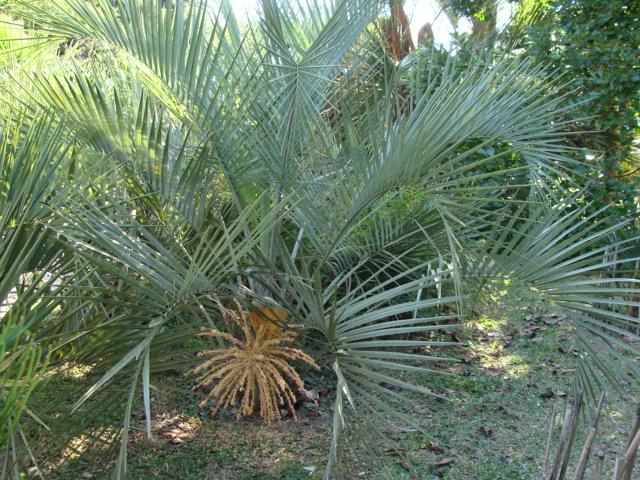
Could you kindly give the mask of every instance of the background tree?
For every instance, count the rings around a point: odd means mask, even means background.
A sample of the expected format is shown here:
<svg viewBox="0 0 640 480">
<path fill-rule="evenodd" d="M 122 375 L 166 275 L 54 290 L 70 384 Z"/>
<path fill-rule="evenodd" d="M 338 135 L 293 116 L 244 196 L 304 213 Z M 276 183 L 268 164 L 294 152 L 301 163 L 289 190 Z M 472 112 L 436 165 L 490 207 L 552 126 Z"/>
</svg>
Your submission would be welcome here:
<svg viewBox="0 0 640 480">
<path fill-rule="evenodd" d="M 638 176 L 640 165 L 636 140 L 640 132 L 638 125 L 640 109 L 640 6 L 637 2 L 588 0 L 584 1 L 557 0 L 550 2 L 545 22 L 530 28 L 528 52 L 541 62 L 550 64 L 564 78 L 572 82 L 578 93 L 570 101 L 577 104 L 577 116 L 584 118 L 577 123 L 578 128 L 589 133 L 575 137 L 576 146 L 583 148 L 582 158 L 585 166 L 579 173 L 584 175 L 586 188 L 599 205 L 612 204 L 619 215 L 637 216 L 639 183 Z"/>
</svg>

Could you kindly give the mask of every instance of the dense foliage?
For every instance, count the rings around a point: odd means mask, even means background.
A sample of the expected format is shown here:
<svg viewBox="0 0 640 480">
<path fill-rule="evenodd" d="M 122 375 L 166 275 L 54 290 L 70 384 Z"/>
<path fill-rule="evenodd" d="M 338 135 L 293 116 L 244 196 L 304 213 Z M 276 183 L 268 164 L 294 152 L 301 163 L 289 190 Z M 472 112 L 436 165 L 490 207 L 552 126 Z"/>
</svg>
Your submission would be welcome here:
<svg viewBox="0 0 640 480">
<path fill-rule="evenodd" d="M 550 12 L 545 21 L 531 27 L 529 53 L 540 61 L 548 64 L 577 90 L 570 101 L 577 106 L 573 114 L 582 120 L 577 123 L 577 128 L 590 133 L 573 139 L 587 157 L 578 172 L 586 177 L 587 181 L 576 178 L 580 184 L 584 184 L 598 204 L 614 204 L 616 214 L 637 217 L 639 182 L 638 169 L 639 165 L 638 146 L 635 141 L 640 131 L 638 122 L 640 114 L 640 6 L 637 2 L 590 0 L 584 1 L 556 0 L 549 3 Z"/>
</svg>

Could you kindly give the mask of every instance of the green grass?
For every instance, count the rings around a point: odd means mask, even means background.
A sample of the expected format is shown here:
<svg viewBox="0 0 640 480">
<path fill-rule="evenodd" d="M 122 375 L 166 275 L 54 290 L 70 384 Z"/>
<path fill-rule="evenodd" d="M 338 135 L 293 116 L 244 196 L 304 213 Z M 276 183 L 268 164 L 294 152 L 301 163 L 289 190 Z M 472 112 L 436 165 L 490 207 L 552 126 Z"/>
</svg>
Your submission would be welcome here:
<svg viewBox="0 0 640 480">
<path fill-rule="evenodd" d="M 465 348 L 439 353 L 461 358 L 462 362 L 447 367 L 451 376 L 405 374 L 403 378 L 419 383 L 448 397 L 450 401 L 445 403 L 422 397 L 418 410 L 408 412 L 416 417 L 425 433 L 399 427 L 390 434 L 406 454 L 405 459 L 392 455 L 385 456 L 383 461 L 394 479 L 539 480 L 552 404 L 557 401 L 562 412 L 567 394 L 571 393 L 577 358 L 573 353 L 561 353 L 572 345 L 570 325 L 564 322 L 545 324 L 555 308 L 536 294 L 510 286 L 508 293 L 501 285 L 491 296 L 473 306 L 473 319 L 469 322 Z M 188 392 L 189 380 L 178 375 L 166 381 L 185 390 L 157 390 L 154 403 L 154 441 L 147 441 L 142 431 L 134 434 L 130 446 L 131 479 L 190 480 L 286 480 L 319 479 L 329 447 L 332 397 L 331 375 L 307 378 L 322 393 L 319 409 L 302 407 L 298 413 L 301 421 L 295 424 L 290 418 L 270 428 L 251 418 L 237 421 L 228 411 L 212 419 L 207 410 L 197 408 L 198 396 Z M 607 416 L 602 420 L 598 439 L 607 439 L 609 461 L 622 447 L 629 429 L 635 405 L 627 400 L 611 399 Z M 83 478 L 108 479 L 111 466 L 98 456 L 79 455 L 51 474 L 52 479 Z M 343 477 L 373 480 L 383 478 L 380 468 L 353 464 L 354 472 Z M 580 452 L 586 428 L 582 428 L 576 442 L 574 464 Z M 542 316 L 528 323 L 525 318 L 535 312 Z M 532 339 L 527 334 L 532 327 L 541 327 Z M 553 391 L 554 397 L 546 400 L 541 394 L 546 391 Z M 144 420 L 137 417 L 135 427 L 143 430 Z M 454 460 L 446 466 L 436 465 L 447 457 Z M 638 399 L 637 387 L 628 393 Z M 315 474 L 302 467 L 315 467 Z"/>
<path fill-rule="evenodd" d="M 437 392 L 444 392 L 451 401 L 446 403 L 430 402 L 424 412 L 417 412 L 426 435 L 415 433 L 405 435 L 400 441 L 420 479 L 536 480 L 540 478 L 551 410 L 554 402 L 558 402 L 560 414 L 564 411 L 565 401 L 573 390 L 573 370 L 579 359 L 572 353 L 562 353 L 561 348 L 567 352 L 572 344 L 570 325 L 550 318 L 555 308 L 534 293 L 511 287 L 510 292 L 500 291 L 475 306 L 476 316 L 469 324 L 467 347 L 458 353 L 466 361 L 453 367 L 454 376 L 407 376 L 407 378 L 427 386 Z M 626 439 L 637 403 L 638 386 L 628 392 L 628 401 L 610 398 L 608 416 L 601 421 L 599 439 L 606 438 L 610 456 L 619 453 Z M 575 465 L 583 444 L 586 423 L 578 434 L 571 464 Z M 409 470 L 396 465 L 393 469 L 393 478 L 406 479 L 414 478 Z M 454 458 L 453 462 L 443 468 L 434 464 L 446 458 Z M 542 317 L 528 323 L 524 318 L 538 312 Z M 527 338 L 530 327 L 539 327 L 534 338 Z M 542 392 L 552 391 L 554 396 L 549 399 L 543 398 Z M 609 458 L 607 471 L 613 470 L 613 461 Z"/>
</svg>

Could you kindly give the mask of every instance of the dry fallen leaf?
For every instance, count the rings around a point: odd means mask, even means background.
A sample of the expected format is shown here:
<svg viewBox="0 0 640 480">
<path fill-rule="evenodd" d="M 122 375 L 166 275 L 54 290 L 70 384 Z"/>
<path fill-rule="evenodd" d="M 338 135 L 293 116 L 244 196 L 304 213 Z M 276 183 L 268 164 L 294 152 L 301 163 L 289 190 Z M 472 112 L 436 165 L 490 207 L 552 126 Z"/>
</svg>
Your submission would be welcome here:
<svg viewBox="0 0 640 480">
<path fill-rule="evenodd" d="M 433 441 L 429 441 L 426 445 L 426 448 L 436 453 L 440 453 L 440 454 L 444 453 L 444 448 L 443 448 L 437 444 L 439 443 Z"/>
<path fill-rule="evenodd" d="M 436 389 L 438 392 L 444 395 L 452 396 L 456 395 L 456 391 L 452 390 L 442 386 L 438 386 Z"/>
<path fill-rule="evenodd" d="M 553 391 L 549 390 L 544 390 L 540 395 L 542 398 L 549 399 L 554 397 L 555 395 Z"/>
<path fill-rule="evenodd" d="M 570 353 L 577 354 L 578 352 L 576 346 L 573 346 L 565 348 L 561 347 L 558 347 L 558 351 L 565 354 Z"/>
<path fill-rule="evenodd" d="M 503 405 L 499 405 L 497 408 L 497 410 L 507 415 L 511 416 L 517 419 L 519 418 L 518 415 L 512 412 L 504 406 Z"/>
<path fill-rule="evenodd" d="M 378 385 L 386 389 L 391 390 L 401 390 L 401 388 L 396 385 L 383 381 L 379 382 L 378 381 Z"/>
<path fill-rule="evenodd" d="M 566 374 L 575 372 L 576 370 L 575 368 L 571 369 L 566 369 L 556 368 L 551 371 L 552 374 Z"/>
<path fill-rule="evenodd" d="M 452 464 L 455 460 L 456 459 L 452 457 L 449 457 L 445 458 L 432 464 L 432 466 L 437 467 L 446 466 Z"/>
<path fill-rule="evenodd" d="M 384 450 L 383 454 L 386 456 L 400 456 L 406 453 L 405 449 L 399 448 L 401 449 L 393 448 L 389 448 Z"/>
<path fill-rule="evenodd" d="M 419 431 L 415 428 L 401 428 L 397 430 L 399 431 L 397 432 L 402 433 L 415 433 Z"/>
</svg>

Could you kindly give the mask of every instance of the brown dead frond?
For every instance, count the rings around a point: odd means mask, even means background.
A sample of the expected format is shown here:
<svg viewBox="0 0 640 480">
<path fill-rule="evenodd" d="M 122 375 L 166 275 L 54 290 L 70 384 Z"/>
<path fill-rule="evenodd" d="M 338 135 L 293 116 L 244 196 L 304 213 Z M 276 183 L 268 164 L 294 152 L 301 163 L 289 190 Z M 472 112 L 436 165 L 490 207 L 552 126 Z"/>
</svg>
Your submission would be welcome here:
<svg viewBox="0 0 640 480">
<path fill-rule="evenodd" d="M 200 405 L 202 407 L 215 397 L 217 402 L 212 414 L 215 415 L 220 409 L 237 406 L 237 418 L 254 414 L 259 408 L 259 414 L 267 424 L 281 420 L 280 407 L 287 407 L 296 421 L 294 406 L 297 397 L 287 380 L 303 393 L 308 396 L 301 378 L 289 362 L 302 361 L 317 369 L 318 367 L 313 359 L 300 350 L 290 347 L 297 337 L 296 333 L 284 330 L 269 320 L 261 319 L 259 315 L 251 314 L 249 319 L 237 301 L 235 304 L 237 312 L 223 308 L 224 319 L 240 325 L 243 338 L 215 330 L 200 335 L 223 338 L 232 344 L 228 348 L 204 351 L 198 355 L 209 359 L 189 373 L 197 374 L 197 386 L 205 386 L 218 382 Z M 260 312 L 269 319 L 282 323 L 284 319 L 284 313 L 276 309 Z"/>
</svg>

